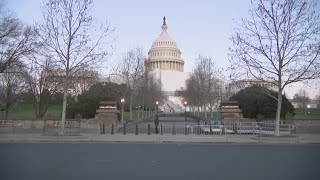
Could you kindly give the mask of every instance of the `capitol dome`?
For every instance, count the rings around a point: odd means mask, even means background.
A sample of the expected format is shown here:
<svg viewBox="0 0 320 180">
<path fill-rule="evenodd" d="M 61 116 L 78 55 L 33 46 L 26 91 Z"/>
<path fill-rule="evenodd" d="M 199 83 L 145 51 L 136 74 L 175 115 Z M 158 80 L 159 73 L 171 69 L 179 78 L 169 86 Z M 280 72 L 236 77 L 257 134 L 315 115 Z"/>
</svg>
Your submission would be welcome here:
<svg viewBox="0 0 320 180">
<path fill-rule="evenodd" d="M 179 71 L 183 72 L 184 70 L 184 62 L 181 58 L 181 53 L 178 47 L 176 42 L 171 38 L 167 31 L 168 27 L 166 24 L 165 17 L 163 19 L 163 24 L 161 27 L 162 30 L 159 36 L 152 44 L 151 48 L 148 53 L 148 57 L 145 63 L 146 67 L 152 69 L 166 70 L 175 71 Z"/>
</svg>

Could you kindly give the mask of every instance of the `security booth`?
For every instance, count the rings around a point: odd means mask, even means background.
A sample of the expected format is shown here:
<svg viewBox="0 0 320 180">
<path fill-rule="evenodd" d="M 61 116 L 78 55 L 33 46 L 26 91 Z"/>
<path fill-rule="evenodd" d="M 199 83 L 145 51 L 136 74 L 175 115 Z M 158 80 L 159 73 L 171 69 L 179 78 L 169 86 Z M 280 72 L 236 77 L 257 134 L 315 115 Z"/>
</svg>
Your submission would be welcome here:
<svg viewBox="0 0 320 180">
<path fill-rule="evenodd" d="M 221 118 L 222 122 L 227 123 L 239 123 L 240 121 L 243 117 L 242 112 L 240 108 L 240 104 L 238 101 L 232 100 L 233 101 L 229 100 L 231 101 L 223 101 L 220 105 L 220 110 Z"/>
<path fill-rule="evenodd" d="M 112 110 L 116 110 L 117 108 L 117 101 L 113 100 L 101 100 L 97 101 L 97 109 Z"/>
<path fill-rule="evenodd" d="M 117 101 L 113 100 L 99 100 L 98 102 L 97 100 L 97 105 L 95 119 L 97 120 L 106 127 L 111 127 L 113 124 L 113 127 L 117 127 L 119 123 L 118 120 L 118 116 L 119 118 L 120 111 L 117 107 Z"/>
</svg>

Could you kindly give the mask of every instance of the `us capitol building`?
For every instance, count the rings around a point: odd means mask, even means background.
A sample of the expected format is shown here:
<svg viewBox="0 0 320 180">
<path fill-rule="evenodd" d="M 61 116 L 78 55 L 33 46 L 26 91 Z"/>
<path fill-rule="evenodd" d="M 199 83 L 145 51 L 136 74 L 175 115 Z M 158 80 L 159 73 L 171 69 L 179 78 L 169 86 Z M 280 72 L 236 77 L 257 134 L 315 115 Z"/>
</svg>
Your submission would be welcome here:
<svg viewBox="0 0 320 180">
<path fill-rule="evenodd" d="M 148 53 L 148 56 L 145 61 L 145 66 L 153 72 L 160 81 L 162 86 L 162 91 L 168 96 L 174 96 L 175 91 L 181 91 L 185 90 L 186 82 L 188 77 L 188 73 L 184 72 L 184 66 L 185 62 L 181 57 L 181 52 L 176 43 L 174 39 L 171 38 L 167 30 L 168 28 L 165 17 L 163 19 L 163 23 L 161 27 L 161 32 L 158 38 L 153 41 L 151 48 Z"/>
</svg>

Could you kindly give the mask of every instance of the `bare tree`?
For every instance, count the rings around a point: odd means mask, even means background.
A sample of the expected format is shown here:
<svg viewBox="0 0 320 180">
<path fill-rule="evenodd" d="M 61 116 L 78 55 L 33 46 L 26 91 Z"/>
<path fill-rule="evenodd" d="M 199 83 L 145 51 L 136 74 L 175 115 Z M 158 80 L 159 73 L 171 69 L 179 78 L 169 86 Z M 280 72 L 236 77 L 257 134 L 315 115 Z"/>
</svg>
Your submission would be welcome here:
<svg viewBox="0 0 320 180">
<path fill-rule="evenodd" d="M 130 107 L 130 120 L 132 120 L 132 116 L 133 100 L 133 96 L 137 94 L 137 90 L 140 80 L 143 79 L 144 67 L 144 60 L 145 58 L 143 54 L 143 49 L 141 48 L 136 48 L 127 52 L 126 52 L 119 64 L 118 67 L 118 71 L 121 73 L 125 83 L 127 85 L 127 89 L 125 93 L 124 91 L 124 96 L 129 96 L 130 100 L 129 99 Z"/>
<path fill-rule="evenodd" d="M 152 73 L 148 67 L 145 67 L 143 74 L 143 75 L 139 80 L 137 90 L 136 102 L 139 103 L 136 105 L 140 106 L 143 108 L 149 107 L 147 108 L 149 109 L 154 106 L 154 104 L 158 99 L 158 101 L 162 99 L 163 99 L 163 95 L 161 91 L 161 84 L 159 80 L 154 73 Z"/>
<path fill-rule="evenodd" d="M 1 100 L 4 104 L 5 110 L 5 119 L 8 119 L 9 112 L 11 108 L 15 105 L 18 99 L 18 94 L 22 91 L 23 87 L 23 83 L 22 78 L 20 73 L 19 72 L 18 74 L 16 69 L 9 68 L 8 70 L 12 71 L 13 72 L 1 73 L 0 78 L 0 102 Z"/>
<path fill-rule="evenodd" d="M 308 102 L 310 102 L 310 99 L 306 91 L 307 90 L 300 89 L 299 92 L 294 95 L 293 100 L 294 102 L 298 103 L 298 107 L 304 109 L 305 114 L 306 116 L 306 111 Z"/>
<path fill-rule="evenodd" d="M 317 108 L 320 108 L 320 91 L 316 97 L 317 104 Z"/>
<path fill-rule="evenodd" d="M 57 81 L 56 79 L 52 79 L 53 76 L 54 78 L 54 74 L 56 67 L 53 60 L 52 62 L 50 57 L 40 56 L 34 59 L 33 63 L 30 64 L 30 67 L 25 68 L 23 72 L 23 76 L 25 81 L 27 93 L 28 91 L 32 96 L 35 113 L 36 118 L 40 119 L 43 118 L 48 109 L 52 96 L 57 92 L 59 88 L 62 84 L 62 81 Z"/>
<path fill-rule="evenodd" d="M 110 38 L 113 31 L 108 24 L 102 24 L 98 27 L 96 27 L 96 23 L 91 15 L 92 0 L 49 0 L 42 6 L 43 22 L 38 25 L 38 29 L 39 35 L 44 44 L 49 54 L 51 54 L 53 59 L 62 69 L 64 73 L 63 102 L 62 117 L 62 121 L 61 125 L 63 134 L 64 128 L 66 114 L 67 98 L 69 83 L 69 78 L 79 70 L 84 68 L 88 70 L 99 66 L 105 61 L 111 47 Z"/>
<path fill-rule="evenodd" d="M 188 79 L 187 78 L 186 85 L 186 90 L 184 94 L 184 97 L 185 99 L 188 103 L 190 107 L 199 109 L 200 105 L 201 107 L 201 102 L 199 96 L 201 96 L 200 90 L 200 85 L 195 75 L 193 74 L 192 73 Z M 199 113 L 199 110 L 198 111 Z"/>
<path fill-rule="evenodd" d="M 185 97 L 189 104 L 189 105 L 193 105 L 201 107 L 205 113 L 205 118 L 207 117 L 206 108 L 208 107 L 212 113 L 214 107 L 218 106 L 218 103 L 221 98 L 222 92 L 222 83 L 223 83 L 221 75 L 222 74 L 216 66 L 211 57 L 202 57 L 200 54 L 196 61 L 196 66 L 187 82 Z"/>
<path fill-rule="evenodd" d="M 278 96 L 273 98 L 277 101 L 276 125 L 275 135 L 279 135 L 279 127 L 282 98 L 283 89 L 288 85 L 297 82 L 314 79 L 319 77 L 319 66 L 320 40 L 319 36 L 320 30 L 320 19 L 314 2 L 302 0 L 260 0 L 256 1 L 252 1 L 249 13 L 249 17 L 241 20 L 236 32 L 232 37 L 233 45 L 230 49 L 230 63 L 237 72 L 241 75 L 245 75 L 261 81 L 272 82 L 278 87 Z"/>
<path fill-rule="evenodd" d="M 36 41 L 36 37 L 32 27 L 25 26 L 20 21 L 14 14 L 5 10 L 0 5 L 0 73 L 4 72 L 11 67 L 12 68 L 15 66 L 21 65 L 21 58 L 28 55 L 33 52 L 36 47 L 38 46 L 38 42 Z"/>
</svg>

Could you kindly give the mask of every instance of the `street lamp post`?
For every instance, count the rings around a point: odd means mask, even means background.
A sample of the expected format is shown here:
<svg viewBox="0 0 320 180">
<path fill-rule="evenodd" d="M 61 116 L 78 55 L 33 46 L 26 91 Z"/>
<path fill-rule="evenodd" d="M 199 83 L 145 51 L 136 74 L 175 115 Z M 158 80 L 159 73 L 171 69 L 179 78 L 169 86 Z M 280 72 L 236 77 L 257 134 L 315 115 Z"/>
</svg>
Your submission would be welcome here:
<svg viewBox="0 0 320 180">
<path fill-rule="evenodd" d="M 139 104 L 138 109 L 138 119 L 140 119 L 140 117 L 143 118 L 143 115 L 141 111 L 141 106 Z"/>
<path fill-rule="evenodd" d="M 163 106 L 164 108 L 163 112 L 165 116 L 165 105 L 166 107 L 165 103 Z"/>
<path fill-rule="evenodd" d="M 120 100 L 122 105 L 121 110 L 121 121 L 123 124 L 123 117 L 124 109 L 124 105 L 125 99 L 123 98 Z"/>
<path fill-rule="evenodd" d="M 158 115 L 158 106 L 159 102 L 157 100 L 156 102 L 156 115 Z"/>
<path fill-rule="evenodd" d="M 184 104 L 185 108 L 185 121 L 187 121 L 186 110 L 187 102 L 185 100 Z"/>
</svg>

